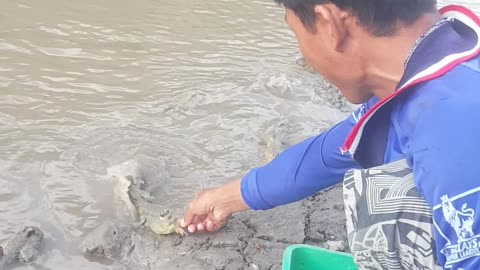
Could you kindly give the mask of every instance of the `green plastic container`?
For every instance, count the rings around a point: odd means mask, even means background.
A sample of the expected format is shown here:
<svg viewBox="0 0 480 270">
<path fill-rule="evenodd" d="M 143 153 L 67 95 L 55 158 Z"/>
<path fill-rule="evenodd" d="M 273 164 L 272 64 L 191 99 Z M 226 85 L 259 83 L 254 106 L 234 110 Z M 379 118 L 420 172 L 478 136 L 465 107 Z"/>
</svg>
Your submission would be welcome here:
<svg viewBox="0 0 480 270">
<path fill-rule="evenodd" d="M 291 245 L 285 249 L 283 256 L 282 270 L 358 270 L 351 255 L 347 253 L 333 251 L 308 245 Z"/>
</svg>

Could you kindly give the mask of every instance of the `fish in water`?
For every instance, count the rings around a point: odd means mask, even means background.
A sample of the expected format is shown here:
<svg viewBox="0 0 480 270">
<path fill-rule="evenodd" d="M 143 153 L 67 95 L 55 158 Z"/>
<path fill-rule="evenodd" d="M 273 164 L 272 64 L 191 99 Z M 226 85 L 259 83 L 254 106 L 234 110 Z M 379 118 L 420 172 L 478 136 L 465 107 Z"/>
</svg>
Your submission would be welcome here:
<svg viewBox="0 0 480 270">
<path fill-rule="evenodd" d="M 126 176 L 125 178 L 132 183 L 129 188 L 128 194 L 131 201 L 137 210 L 138 218 L 142 224 L 151 229 L 156 234 L 164 235 L 176 233 L 182 235 L 186 235 L 186 233 L 180 226 L 179 218 L 173 216 L 173 213 L 169 210 L 149 201 L 150 194 L 138 188 L 138 185 L 132 184 L 136 182 L 133 176 Z"/>
<path fill-rule="evenodd" d="M 128 161 L 118 167 L 115 167 L 108 171 L 113 175 L 116 182 L 116 194 L 127 206 L 135 220 L 140 222 L 157 234 L 164 235 L 176 233 L 184 236 L 186 233 L 180 226 L 179 218 L 175 217 L 171 210 L 156 203 L 152 202 L 153 198 L 150 191 L 164 185 L 166 176 L 165 169 L 165 165 L 164 161 L 157 161 L 145 156 L 141 156 L 136 159 Z"/>
<path fill-rule="evenodd" d="M 299 57 L 295 62 L 298 66 L 307 71 L 313 73 L 315 73 L 315 71 L 311 66 L 306 60 L 304 57 Z"/>
<path fill-rule="evenodd" d="M 278 138 L 272 135 L 267 140 L 265 144 L 265 148 L 263 160 L 263 163 L 267 163 L 271 161 L 278 156 L 281 150 L 282 145 L 281 141 L 278 140 Z"/>
<path fill-rule="evenodd" d="M 266 130 L 261 143 L 265 146 L 261 148 L 260 158 L 263 164 L 267 164 L 277 157 L 280 153 L 286 149 L 286 143 L 287 137 L 290 132 L 291 127 L 288 119 L 281 119 L 276 123 L 272 123 L 270 127 Z"/>
<path fill-rule="evenodd" d="M 7 241 L 7 242 L 4 246 L 0 246 L 0 270 L 5 270 L 10 269 L 19 263 L 26 264 L 34 262 L 37 258 L 40 252 L 43 242 L 44 235 L 42 231 L 38 228 L 33 226 L 27 226 Z"/>
</svg>

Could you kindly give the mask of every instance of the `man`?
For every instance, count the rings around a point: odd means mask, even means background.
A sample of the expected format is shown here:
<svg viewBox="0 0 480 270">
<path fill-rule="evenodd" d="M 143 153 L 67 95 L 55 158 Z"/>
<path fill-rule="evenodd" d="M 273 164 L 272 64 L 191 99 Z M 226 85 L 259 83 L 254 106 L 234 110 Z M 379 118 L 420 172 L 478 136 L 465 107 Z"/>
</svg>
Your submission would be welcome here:
<svg viewBox="0 0 480 270">
<path fill-rule="evenodd" d="M 243 178 L 214 189 L 202 191 L 189 205 L 182 224 L 189 232 L 218 230 L 233 213 L 249 209 L 264 210 L 303 199 L 325 188 L 342 181 L 345 174 L 344 187 L 350 249 L 360 269 L 480 269 L 480 221 L 477 215 L 480 209 L 480 177 L 477 173 L 480 130 L 480 50 L 480 19 L 464 7 L 450 6 L 437 11 L 435 0 L 275 0 L 285 6 L 287 23 L 296 36 L 302 54 L 313 68 L 336 86 L 350 102 L 363 105 L 347 119 L 316 137 L 308 139 L 288 149 L 267 165 L 252 170 Z"/>
</svg>

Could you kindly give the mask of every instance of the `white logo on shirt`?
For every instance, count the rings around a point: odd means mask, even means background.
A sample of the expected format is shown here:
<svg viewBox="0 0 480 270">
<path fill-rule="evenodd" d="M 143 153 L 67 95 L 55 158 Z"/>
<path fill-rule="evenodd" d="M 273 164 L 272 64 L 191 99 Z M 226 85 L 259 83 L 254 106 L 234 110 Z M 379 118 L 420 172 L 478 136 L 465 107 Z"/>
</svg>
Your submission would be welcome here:
<svg viewBox="0 0 480 270">
<path fill-rule="evenodd" d="M 443 216 L 453 229 L 457 237 L 457 241 L 455 242 L 450 239 L 443 249 L 441 251 L 446 257 L 447 261 L 445 267 L 449 268 L 456 263 L 475 256 L 480 256 L 480 235 L 475 235 L 473 231 L 474 219 L 475 211 L 467 206 L 467 203 L 463 204 L 460 210 L 456 209 L 447 195 L 441 196 L 441 205 Z"/>
</svg>

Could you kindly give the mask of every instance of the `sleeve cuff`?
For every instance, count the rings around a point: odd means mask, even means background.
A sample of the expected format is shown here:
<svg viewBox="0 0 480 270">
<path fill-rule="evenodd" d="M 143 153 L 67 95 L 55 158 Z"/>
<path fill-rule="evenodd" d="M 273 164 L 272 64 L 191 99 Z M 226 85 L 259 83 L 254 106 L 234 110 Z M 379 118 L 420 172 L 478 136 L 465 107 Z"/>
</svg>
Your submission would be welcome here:
<svg viewBox="0 0 480 270">
<path fill-rule="evenodd" d="M 257 173 L 260 168 L 255 168 L 249 172 L 246 176 L 242 178 L 241 183 L 241 194 L 244 201 L 251 209 L 256 210 L 266 210 L 274 208 L 274 206 L 272 206 L 265 201 L 261 195 L 257 183 Z"/>
</svg>

